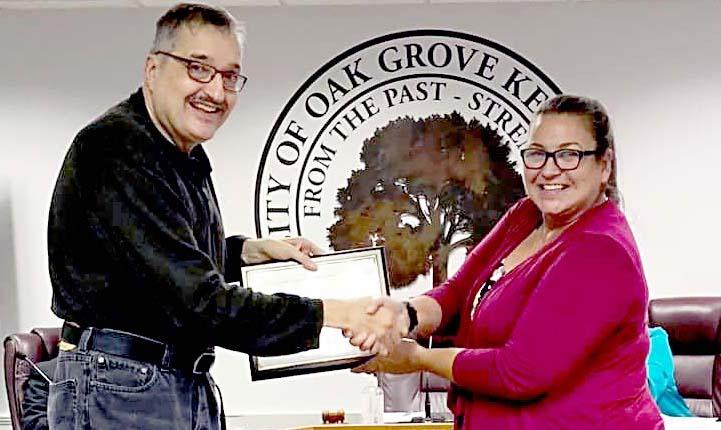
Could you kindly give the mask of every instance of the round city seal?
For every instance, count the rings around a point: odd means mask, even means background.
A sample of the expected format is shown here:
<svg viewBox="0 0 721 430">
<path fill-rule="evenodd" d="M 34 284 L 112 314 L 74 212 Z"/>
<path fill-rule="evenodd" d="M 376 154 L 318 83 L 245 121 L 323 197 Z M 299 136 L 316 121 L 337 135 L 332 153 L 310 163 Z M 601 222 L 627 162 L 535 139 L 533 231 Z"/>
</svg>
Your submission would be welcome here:
<svg viewBox="0 0 721 430">
<path fill-rule="evenodd" d="M 478 239 L 498 214 L 523 191 L 513 158 L 525 139 L 533 111 L 550 96 L 561 92 L 558 86 L 535 65 L 516 52 L 496 42 L 472 34 L 440 29 L 421 29 L 387 34 L 356 45 L 324 64 L 292 95 L 270 131 L 258 170 L 255 193 L 256 234 L 260 237 L 304 236 L 335 249 L 376 244 L 390 245 L 391 234 L 409 247 L 408 239 L 425 231 L 418 253 L 433 253 L 462 236 Z M 472 214 L 471 206 L 486 212 L 486 218 Z M 428 267 L 415 267 L 408 273 L 423 272 Z M 509 195 L 505 201 L 492 193 Z"/>
</svg>

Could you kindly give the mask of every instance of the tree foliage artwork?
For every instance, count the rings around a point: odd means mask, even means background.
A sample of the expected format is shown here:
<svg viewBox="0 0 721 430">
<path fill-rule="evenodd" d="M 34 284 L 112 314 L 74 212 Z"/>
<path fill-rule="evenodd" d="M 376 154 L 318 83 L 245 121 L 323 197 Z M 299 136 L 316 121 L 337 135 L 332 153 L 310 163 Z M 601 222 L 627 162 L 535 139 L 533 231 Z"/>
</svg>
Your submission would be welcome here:
<svg viewBox="0 0 721 430">
<path fill-rule="evenodd" d="M 483 238 L 511 205 L 524 195 L 521 177 L 514 169 L 515 163 L 508 160 L 510 150 L 496 131 L 473 118 L 469 123 L 457 111 L 443 116 L 435 115 L 423 119 L 399 118 L 389 123 L 364 142 L 360 157 L 366 168 L 353 171 L 346 187 L 337 191 L 338 208 L 334 211 L 338 221 L 329 228 L 329 240 L 334 249 L 339 250 L 378 245 L 386 246 L 391 284 L 394 288 L 406 286 L 432 269 L 433 286 L 446 280 L 449 253 L 460 247 L 472 248 Z"/>
</svg>

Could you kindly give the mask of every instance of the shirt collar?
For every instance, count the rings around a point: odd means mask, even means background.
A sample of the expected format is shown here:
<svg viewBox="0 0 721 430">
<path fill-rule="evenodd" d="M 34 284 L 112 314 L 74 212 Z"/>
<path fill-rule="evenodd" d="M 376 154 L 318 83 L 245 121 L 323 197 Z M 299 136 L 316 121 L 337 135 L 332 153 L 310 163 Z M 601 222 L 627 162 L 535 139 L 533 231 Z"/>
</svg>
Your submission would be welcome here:
<svg viewBox="0 0 721 430">
<path fill-rule="evenodd" d="M 190 153 L 185 153 L 172 143 L 167 140 L 153 122 L 147 110 L 143 93 L 141 87 L 137 91 L 130 96 L 129 101 L 132 108 L 141 118 L 145 126 L 153 136 L 153 141 L 158 144 L 159 149 L 170 157 L 179 165 L 193 172 L 204 175 L 208 175 L 212 171 L 212 167 L 206 153 L 200 144 L 195 146 Z"/>
</svg>

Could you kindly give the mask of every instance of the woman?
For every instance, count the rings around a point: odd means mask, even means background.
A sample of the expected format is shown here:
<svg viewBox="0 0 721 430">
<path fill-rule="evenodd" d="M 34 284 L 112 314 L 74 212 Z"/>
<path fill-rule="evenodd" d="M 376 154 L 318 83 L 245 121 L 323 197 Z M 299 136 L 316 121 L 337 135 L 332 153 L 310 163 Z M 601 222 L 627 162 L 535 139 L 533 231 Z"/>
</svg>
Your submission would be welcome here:
<svg viewBox="0 0 721 430">
<path fill-rule="evenodd" d="M 455 429 L 627 429 L 642 430 L 663 428 L 663 422 L 646 386 L 645 360 L 649 346 L 645 323 L 648 294 L 639 255 L 632 233 L 618 206 L 613 138 L 607 114 L 599 102 L 583 97 L 560 95 L 542 104 L 532 124 L 528 146 L 521 152 L 524 165 L 524 183 L 528 197 L 514 205 L 469 256 L 455 276 L 442 285 L 410 301 L 418 316 L 417 335 L 427 336 L 458 320 L 456 348 L 426 349 L 411 341 L 403 343 L 387 357 L 377 357 L 355 371 L 401 373 L 429 371 L 452 380 L 448 403 L 455 416 Z"/>
</svg>

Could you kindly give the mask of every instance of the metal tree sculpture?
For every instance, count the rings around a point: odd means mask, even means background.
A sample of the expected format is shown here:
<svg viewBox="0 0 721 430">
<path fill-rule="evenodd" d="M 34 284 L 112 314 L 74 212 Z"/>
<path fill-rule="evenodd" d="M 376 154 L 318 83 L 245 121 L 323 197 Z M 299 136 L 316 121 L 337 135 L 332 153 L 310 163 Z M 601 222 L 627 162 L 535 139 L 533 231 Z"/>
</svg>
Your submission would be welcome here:
<svg viewBox="0 0 721 430">
<path fill-rule="evenodd" d="M 449 115 L 434 115 L 424 119 L 400 118 L 377 130 L 373 137 L 364 142 L 361 155 L 365 168 L 353 171 L 346 187 L 338 190 L 337 197 L 340 206 L 335 211 L 338 221 L 329 228 L 329 242 L 337 250 L 383 244 L 387 249 L 392 287 L 398 288 L 409 284 L 432 268 L 434 286 L 446 280 L 449 253 L 460 246 L 470 248 L 480 241 L 512 203 L 524 195 L 522 181 L 508 157 L 510 150 L 495 131 L 474 119 L 468 122 L 456 111 Z"/>
</svg>

